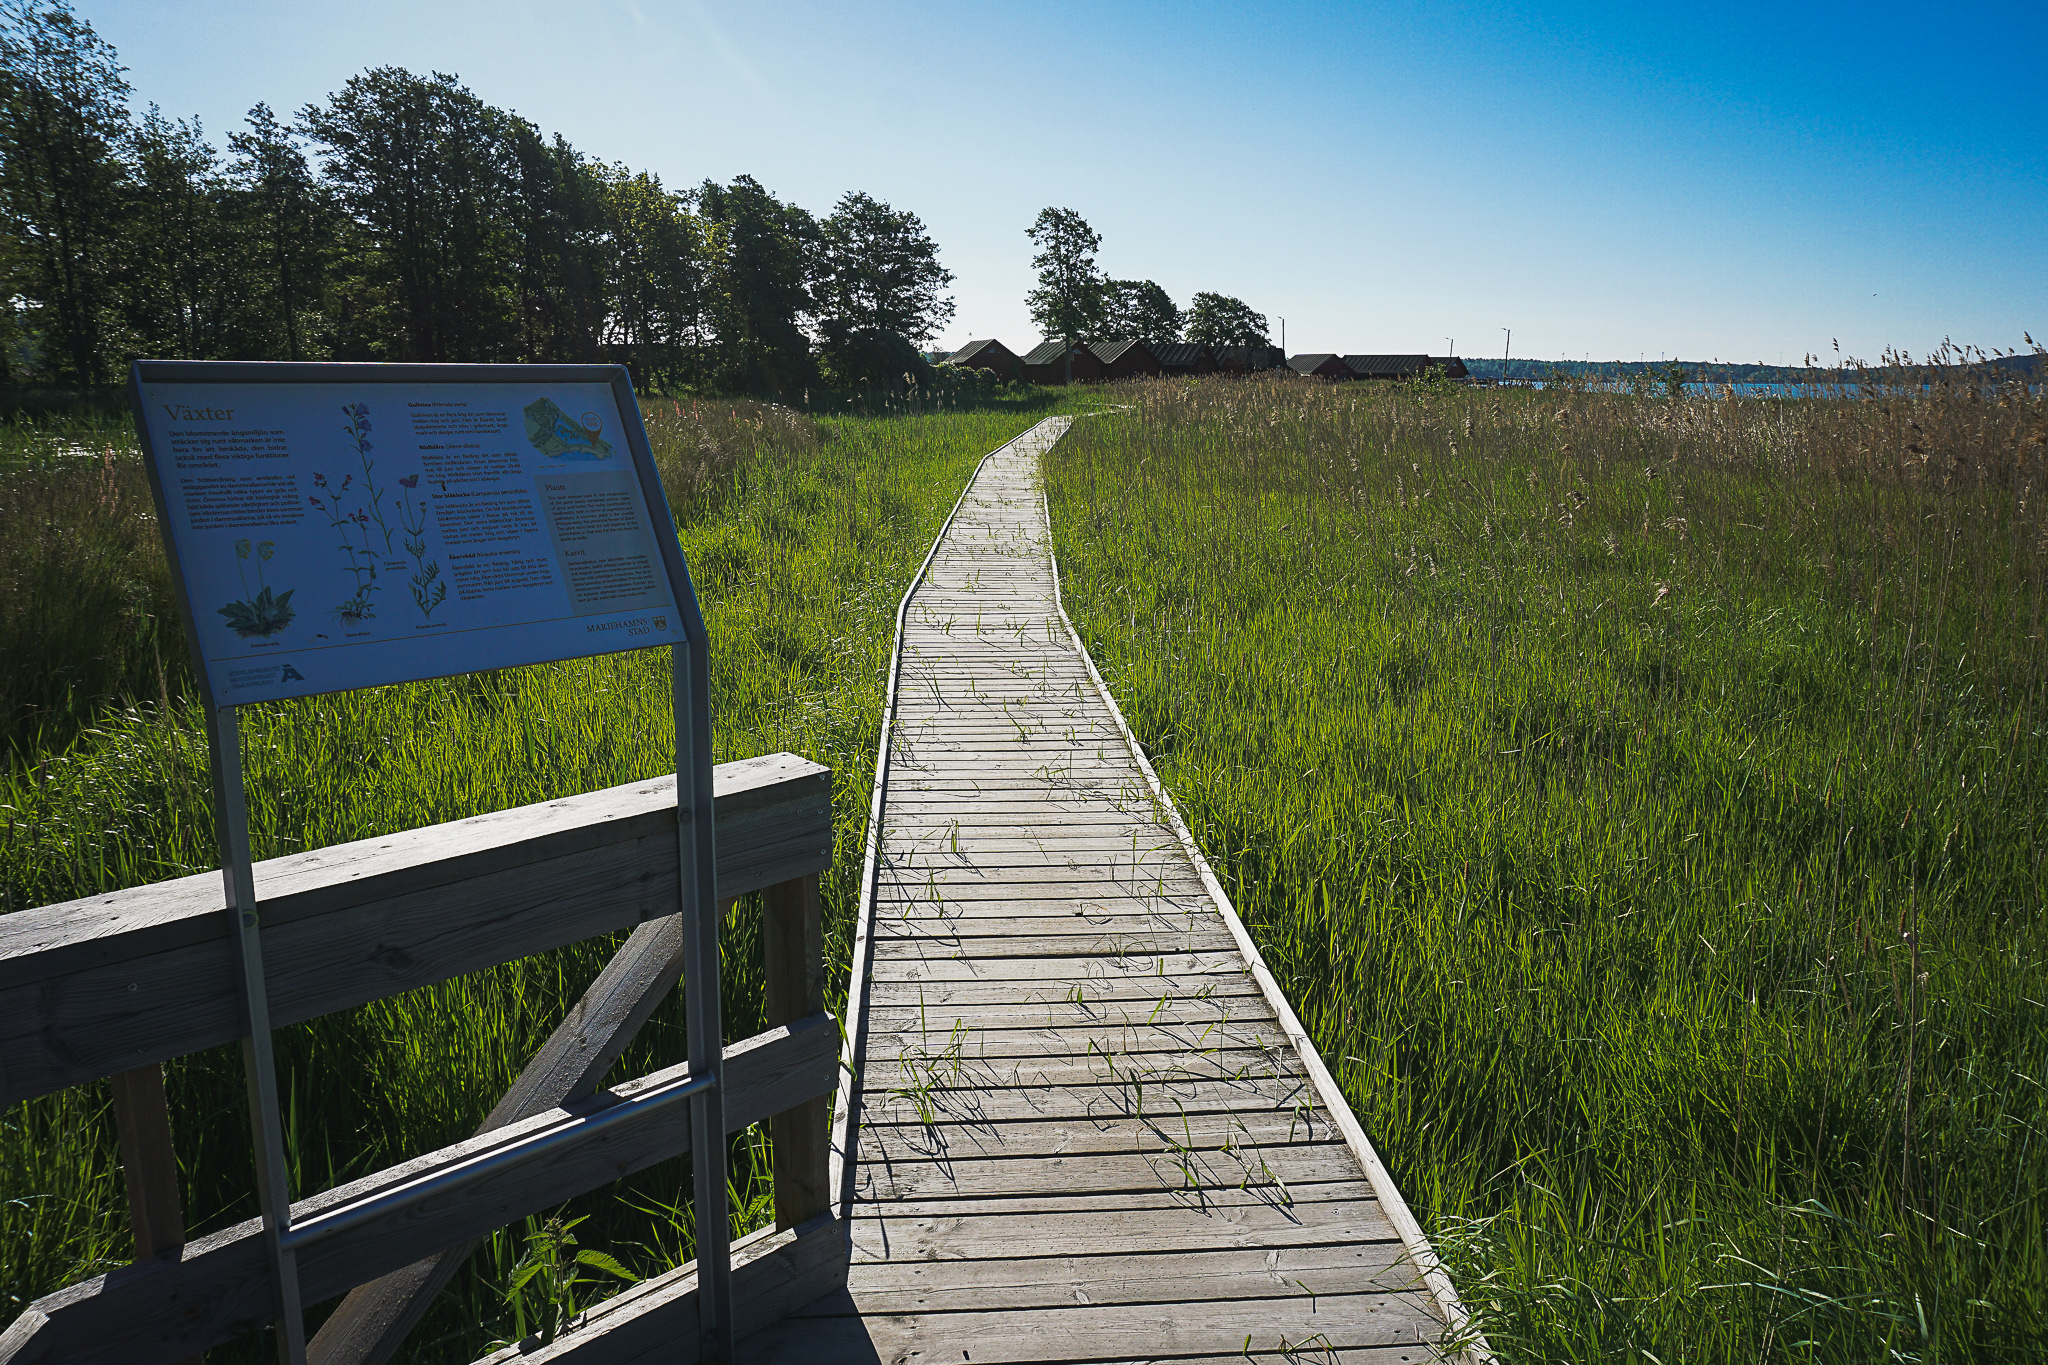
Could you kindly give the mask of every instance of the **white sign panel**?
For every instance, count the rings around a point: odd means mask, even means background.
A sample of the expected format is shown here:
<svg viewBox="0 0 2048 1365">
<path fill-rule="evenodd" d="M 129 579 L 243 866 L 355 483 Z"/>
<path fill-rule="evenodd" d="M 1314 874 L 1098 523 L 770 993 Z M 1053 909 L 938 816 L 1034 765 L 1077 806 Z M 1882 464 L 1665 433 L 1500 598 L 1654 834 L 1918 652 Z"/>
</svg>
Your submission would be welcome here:
<svg viewBox="0 0 2048 1365">
<path fill-rule="evenodd" d="M 366 367 L 362 382 L 158 382 L 145 365 L 138 368 L 139 415 L 214 702 L 232 705 L 678 642 L 682 628 L 658 534 L 670 534 L 665 508 L 652 512 L 611 383 L 378 381 Z"/>
</svg>

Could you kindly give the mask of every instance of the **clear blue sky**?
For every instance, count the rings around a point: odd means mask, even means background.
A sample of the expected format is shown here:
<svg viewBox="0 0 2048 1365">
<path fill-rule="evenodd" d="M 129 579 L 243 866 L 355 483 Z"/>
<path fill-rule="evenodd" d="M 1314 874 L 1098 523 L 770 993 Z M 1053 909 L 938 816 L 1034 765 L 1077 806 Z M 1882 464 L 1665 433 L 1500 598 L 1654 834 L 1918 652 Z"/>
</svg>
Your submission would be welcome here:
<svg viewBox="0 0 2048 1365">
<path fill-rule="evenodd" d="M 1061 3 L 702 5 L 624 0 L 567 5 L 526 0 L 207 0 L 75 0 L 128 66 L 138 102 L 201 118 L 217 144 L 256 100 L 293 111 L 371 64 L 444 71 L 593 155 L 653 171 L 674 187 L 745 173 L 817 213 L 856 188 L 921 214 L 955 275 L 959 313 L 945 340 L 994 335 L 1020 349 L 1036 338 L 1021 298 L 1032 282 L 1025 228 L 1044 205 L 1074 207 L 1098 229 L 1111 275 L 1158 280 L 1180 303 L 1208 288 L 1286 318 L 1289 350 L 1500 352 L 1509 326 L 1516 356 L 1792 361 L 1833 344 L 1865 358 L 1892 344 L 1921 354 L 1946 336 L 1991 348 L 2048 336 L 2048 5 L 1930 6 Z"/>
</svg>

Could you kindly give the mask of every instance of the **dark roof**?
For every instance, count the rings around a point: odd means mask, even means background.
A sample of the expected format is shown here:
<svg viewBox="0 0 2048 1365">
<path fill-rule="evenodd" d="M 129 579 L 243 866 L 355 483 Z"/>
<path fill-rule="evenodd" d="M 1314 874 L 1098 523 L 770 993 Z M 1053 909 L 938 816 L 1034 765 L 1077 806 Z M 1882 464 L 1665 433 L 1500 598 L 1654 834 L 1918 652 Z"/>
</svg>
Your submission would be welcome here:
<svg viewBox="0 0 2048 1365">
<path fill-rule="evenodd" d="M 1276 368 L 1285 364 L 1285 357 L 1280 348 L 1268 346 L 1219 346 L 1210 348 L 1212 356 L 1220 366 L 1251 369 L 1258 368 Z"/>
<path fill-rule="evenodd" d="M 1142 342 L 1134 338 L 1123 338 L 1113 340 L 1090 343 L 1087 349 L 1106 365 L 1113 364 L 1134 348 L 1156 356 L 1152 349 Z"/>
<path fill-rule="evenodd" d="M 1163 366 L 1170 368 L 1182 368 L 1198 365 L 1209 356 L 1209 348 L 1197 343 L 1165 343 L 1154 345 L 1150 348 Z"/>
<path fill-rule="evenodd" d="M 1461 360 L 1455 357 L 1440 358 L 1412 355 L 1347 355 L 1342 357 L 1344 364 L 1360 377 L 1405 379 L 1419 377 L 1431 367 L 1441 368 L 1447 377 L 1456 378 L 1467 377 L 1468 373 Z"/>
<path fill-rule="evenodd" d="M 1406 378 L 1420 375 L 1432 363 L 1427 355 L 1359 355 L 1345 355 L 1342 360 L 1354 373 L 1364 377 L 1391 377 Z"/>
<path fill-rule="evenodd" d="M 967 363 L 989 347 L 998 347 L 1007 350 L 998 339 L 979 339 L 968 341 L 965 346 L 950 355 L 950 362 L 957 365 Z"/>
<path fill-rule="evenodd" d="M 1061 359 L 1066 352 L 1067 346 L 1064 341 L 1050 340 L 1042 342 L 1022 357 L 1023 363 L 1032 366 L 1041 366 L 1051 364 Z"/>
<path fill-rule="evenodd" d="M 1297 372 L 1305 374 L 1312 373 L 1334 360 L 1342 361 L 1335 353 L 1307 353 L 1291 357 L 1287 362 L 1288 366 Z"/>
</svg>

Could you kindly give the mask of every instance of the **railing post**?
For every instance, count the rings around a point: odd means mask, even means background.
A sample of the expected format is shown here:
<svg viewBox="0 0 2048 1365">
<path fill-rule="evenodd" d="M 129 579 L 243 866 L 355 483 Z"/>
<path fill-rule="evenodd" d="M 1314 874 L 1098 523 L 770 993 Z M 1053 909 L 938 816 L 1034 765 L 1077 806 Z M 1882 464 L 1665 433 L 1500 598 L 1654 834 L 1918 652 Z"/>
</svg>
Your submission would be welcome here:
<svg viewBox="0 0 2048 1365">
<path fill-rule="evenodd" d="M 138 1261 L 186 1244 L 178 1176 L 161 1063 L 115 1074 L 111 1079 L 120 1155 Z M 198 1356 L 183 1365 L 197 1365 Z"/>
<path fill-rule="evenodd" d="M 789 1024 L 824 1009 L 824 973 L 819 875 L 815 873 L 768 887 L 763 893 L 763 944 L 765 961 L 767 1022 L 770 1028 Z M 821 1094 L 770 1119 L 777 1228 L 791 1229 L 829 1208 L 828 1181 L 830 1094 Z"/>
</svg>

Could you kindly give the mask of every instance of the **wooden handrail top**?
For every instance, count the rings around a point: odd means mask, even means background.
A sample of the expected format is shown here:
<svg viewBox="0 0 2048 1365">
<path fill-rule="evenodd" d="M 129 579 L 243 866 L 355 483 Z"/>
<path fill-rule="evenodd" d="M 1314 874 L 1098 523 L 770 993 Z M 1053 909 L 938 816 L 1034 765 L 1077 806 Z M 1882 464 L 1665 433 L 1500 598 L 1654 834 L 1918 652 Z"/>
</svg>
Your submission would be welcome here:
<svg viewBox="0 0 2048 1365">
<path fill-rule="evenodd" d="M 671 914 L 678 902 L 674 779 L 670 776 L 264 861 L 255 866 L 273 1025 L 295 1023 Z M 0 916 L 0 1106 L 230 1041 L 242 1030 L 219 873 L 210 872 Z M 720 901 L 826 869 L 832 853 L 831 770 L 792 754 L 774 754 L 718 766 L 714 775 L 719 897 Z"/>
</svg>

